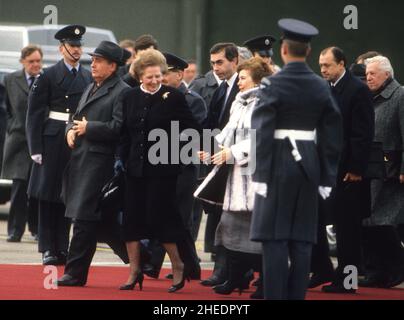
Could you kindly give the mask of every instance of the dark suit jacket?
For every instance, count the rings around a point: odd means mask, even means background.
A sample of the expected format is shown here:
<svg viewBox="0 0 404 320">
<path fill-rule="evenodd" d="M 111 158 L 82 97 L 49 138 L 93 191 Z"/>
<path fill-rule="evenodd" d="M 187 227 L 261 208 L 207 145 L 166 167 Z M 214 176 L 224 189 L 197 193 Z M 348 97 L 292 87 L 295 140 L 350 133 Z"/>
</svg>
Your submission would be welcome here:
<svg viewBox="0 0 404 320">
<path fill-rule="evenodd" d="M 9 179 L 18 179 L 28 181 L 32 161 L 29 154 L 25 129 L 26 116 L 28 107 L 27 102 L 29 91 L 29 87 L 26 79 L 24 70 L 20 70 L 8 75 L 5 77 L 6 99 L 7 121 L 7 132 L 5 144 L 2 173 L 2 177 Z"/>
<path fill-rule="evenodd" d="M 189 86 L 190 87 L 188 88 L 197 93 L 204 99 L 206 106 L 209 106 L 213 97 L 215 91 L 218 87 L 219 86 L 217 81 L 214 75 L 212 70 L 203 75 L 201 75 L 194 79 Z"/>
<path fill-rule="evenodd" d="M 130 88 L 115 74 L 103 84 L 92 97 L 89 97 L 93 85 L 89 86 L 84 93 L 74 115 L 74 120 L 81 120 L 85 116 L 88 122 L 85 135 L 76 138 L 75 145 L 63 179 L 63 197 L 66 207 L 66 217 L 74 219 L 94 221 L 100 219 L 100 213 L 97 209 L 102 188 L 113 175 L 114 154 L 118 143 L 123 120 L 122 115 L 122 100 L 124 90 Z M 66 133 L 72 128 L 73 124 L 71 121 L 66 128 Z"/>
<path fill-rule="evenodd" d="M 231 106 L 239 90 L 237 83 L 238 83 L 238 76 L 235 80 L 230 92 L 230 93 L 225 105 L 223 105 L 225 97 L 222 93 L 219 86 L 216 90 L 212 98 L 207 119 L 207 128 L 213 129 L 217 128 L 221 130 L 224 128 L 228 121 L 230 116 L 230 112 Z M 224 108 L 222 117 L 220 118 L 221 113 Z"/>
<path fill-rule="evenodd" d="M 360 80 L 356 77 L 352 75 L 350 71 L 346 70 L 344 77 L 337 83 L 336 87 L 332 87 L 333 95 L 337 102 L 342 116 L 344 140 L 339 172 L 341 176 L 349 172 L 359 175 L 363 175 L 365 173 L 369 159 L 370 151 L 374 135 L 374 122 L 375 117 L 373 104 L 371 94 L 367 86 Z"/>
<path fill-rule="evenodd" d="M 153 95 L 143 92 L 140 87 L 132 89 L 125 94 L 123 108 L 124 122 L 121 143 L 119 150 L 119 154 L 127 169 L 127 173 L 131 176 L 135 177 L 152 176 L 164 176 L 177 175 L 181 172 L 179 163 L 173 163 L 171 150 L 172 146 L 172 139 L 179 140 L 179 132 L 172 131 L 172 121 L 179 121 L 180 131 L 189 128 L 200 130 L 200 126 L 194 118 L 186 102 L 184 95 L 176 89 L 169 87 L 163 85 L 159 91 Z M 160 145 L 164 154 L 167 155 L 168 164 L 150 164 L 149 153 L 150 148 L 156 144 L 156 141 L 149 141 L 149 133 L 156 129 L 161 130 L 167 134 L 168 141 L 160 141 Z M 179 150 L 173 150 L 178 155 Z"/>
</svg>

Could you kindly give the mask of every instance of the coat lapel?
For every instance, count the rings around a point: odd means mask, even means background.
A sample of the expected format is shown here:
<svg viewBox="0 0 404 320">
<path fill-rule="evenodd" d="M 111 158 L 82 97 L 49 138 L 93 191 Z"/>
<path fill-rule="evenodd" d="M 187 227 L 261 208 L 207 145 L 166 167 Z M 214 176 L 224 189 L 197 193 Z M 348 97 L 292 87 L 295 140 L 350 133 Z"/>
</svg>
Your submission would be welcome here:
<svg viewBox="0 0 404 320">
<path fill-rule="evenodd" d="M 120 80 L 119 76 L 116 75 L 106 81 L 96 92 L 92 97 L 89 97 L 93 87 L 93 84 L 90 85 L 85 93 L 86 100 L 83 99 L 83 104 L 81 104 L 78 108 L 76 113 L 79 113 L 90 104 L 96 101 L 104 96 L 108 94 L 109 90 L 116 85 L 116 83 Z"/>
<path fill-rule="evenodd" d="M 25 74 L 23 70 L 17 75 L 16 80 L 16 82 L 21 89 L 28 95 L 29 93 L 29 87 L 27 81 L 25 77 Z"/>
</svg>

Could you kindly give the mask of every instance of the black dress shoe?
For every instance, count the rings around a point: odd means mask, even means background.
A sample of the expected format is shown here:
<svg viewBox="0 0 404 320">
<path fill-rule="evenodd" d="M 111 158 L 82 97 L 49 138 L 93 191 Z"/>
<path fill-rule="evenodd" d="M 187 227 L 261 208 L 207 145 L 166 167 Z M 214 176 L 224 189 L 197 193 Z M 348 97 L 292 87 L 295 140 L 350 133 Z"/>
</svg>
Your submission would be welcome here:
<svg viewBox="0 0 404 320">
<path fill-rule="evenodd" d="M 212 287 L 223 284 L 223 283 L 227 281 L 225 279 L 221 279 L 217 277 L 213 276 L 210 277 L 210 278 L 203 280 L 200 283 L 201 285 L 209 287 Z"/>
<path fill-rule="evenodd" d="M 315 274 L 314 273 L 310 279 L 308 286 L 309 289 L 315 288 L 319 286 L 333 281 L 334 276 L 326 276 Z"/>
<path fill-rule="evenodd" d="M 64 251 L 57 253 L 57 257 L 58 261 L 56 265 L 61 266 L 62 266 L 66 265 L 68 253 Z"/>
<path fill-rule="evenodd" d="M 21 237 L 19 237 L 15 235 L 11 235 L 9 236 L 8 236 L 6 241 L 12 243 L 16 243 L 21 242 Z"/>
<path fill-rule="evenodd" d="M 377 288 L 381 286 L 385 280 L 383 276 L 381 274 L 375 273 L 370 273 L 372 274 L 367 274 L 363 279 L 359 279 L 358 284 L 359 287 L 366 287 L 373 288 Z"/>
<path fill-rule="evenodd" d="M 224 283 L 220 285 L 213 287 L 214 292 L 218 294 L 227 295 L 231 294 L 236 288 L 240 296 L 242 294 L 243 288 L 242 281 L 238 280 L 237 282 L 233 282 L 230 280 L 229 280 Z"/>
<path fill-rule="evenodd" d="M 73 278 L 73 277 L 67 274 L 64 274 L 61 278 L 57 280 L 55 284 L 58 286 L 63 286 L 76 287 L 83 286 L 87 283 L 85 281 Z"/>
<path fill-rule="evenodd" d="M 260 300 L 264 299 L 263 284 L 264 283 L 260 282 L 257 287 L 256 291 L 250 295 L 250 299 L 260 299 Z"/>
<path fill-rule="evenodd" d="M 48 250 L 43 253 L 43 265 L 57 265 L 58 263 L 58 257 L 52 252 Z"/>
<path fill-rule="evenodd" d="M 333 284 L 327 285 L 322 287 L 322 292 L 327 293 L 346 294 L 354 294 L 356 293 L 356 289 L 346 289 L 343 285 L 339 284 L 335 284 L 331 283 Z"/>
</svg>

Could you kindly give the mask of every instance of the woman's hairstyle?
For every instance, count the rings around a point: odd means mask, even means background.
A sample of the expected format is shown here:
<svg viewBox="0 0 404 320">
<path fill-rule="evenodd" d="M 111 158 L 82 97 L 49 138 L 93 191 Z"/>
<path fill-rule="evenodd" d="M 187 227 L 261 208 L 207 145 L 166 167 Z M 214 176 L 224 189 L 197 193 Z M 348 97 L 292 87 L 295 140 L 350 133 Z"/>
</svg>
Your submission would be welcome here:
<svg viewBox="0 0 404 320">
<path fill-rule="evenodd" d="M 379 55 L 365 60 L 365 65 L 367 65 L 373 63 L 377 63 L 379 64 L 379 68 L 384 71 L 389 73 L 393 79 L 394 77 L 394 71 L 392 66 L 390 60 L 386 57 Z"/>
<path fill-rule="evenodd" d="M 163 74 L 167 71 L 167 65 L 166 60 L 164 56 L 160 51 L 150 48 L 139 53 L 136 57 L 130 68 L 130 73 L 133 77 L 139 81 L 143 74 L 145 69 L 149 67 L 159 66 Z"/>
<path fill-rule="evenodd" d="M 265 61 L 260 57 L 253 57 L 241 63 L 238 67 L 238 71 L 240 74 L 240 71 L 245 70 L 249 71 L 252 79 L 255 84 L 259 84 L 263 78 L 269 76 L 273 74 L 273 72 Z"/>
</svg>

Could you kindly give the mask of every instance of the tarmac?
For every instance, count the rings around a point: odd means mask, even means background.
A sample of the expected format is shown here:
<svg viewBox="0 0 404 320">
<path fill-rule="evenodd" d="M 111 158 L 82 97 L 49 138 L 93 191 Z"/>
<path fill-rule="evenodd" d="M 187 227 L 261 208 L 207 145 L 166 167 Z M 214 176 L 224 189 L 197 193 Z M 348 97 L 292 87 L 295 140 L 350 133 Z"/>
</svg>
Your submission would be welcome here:
<svg viewBox="0 0 404 320">
<path fill-rule="evenodd" d="M 20 243 L 9 243 L 6 241 L 7 237 L 7 221 L 9 206 L 9 202 L 5 205 L 0 205 L 0 264 L 25 265 L 42 265 L 42 255 L 38 251 L 38 244 L 27 229 Z M 105 243 L 98 243 L 96 252 L 92 262 L 92 266 L 124 266 L 124 264 Z M 206 215 L 203 214 L 201 225 L 196 243 L 196 247 L 198 255 L 201 260 L 201 268 L 207 270 L 213 270 L 214 263 L 211 260 L 211 254 L 204 252 L 204 234 L 206 223 Z M 166 254 L 164 265 L 165 268 L 172 268 L 167 255 Z M 337 264 L 336 258 L 332 258 L 335 268 Z M 403 283 L 395 288 L 404 288 L 404 283 Z"/>
<path fill-rule="evenodd" d="M 9 202 L 8 204 L 0 206 L 0 264 L 17 264 L 40 265 L 42 264 L 42 255 L 38 251 L 38 244 L 27 229 L 20 243 L 9 243 L 6 241 L 7 237 L 7 221 L 9 206 Z M 97 266 L 124 266 L 123 262 L 119 259 L 105 243 L 98 243 L 96 252 L 93 260 L 92 265 Z M 202 220 L 198 238 L 196 242 L 196 246 L 199 258 L 201 259 L 201 267 L 204 269 L 213 269 L 213 264 L 210 258 L 210 253 L 204 252 L 204 240 L 203 240 L 206 221 L 206 216 L 204 213 Z M 170 268 L 170 265 L 167 254 L 164 267 Z"/>
</svg>

